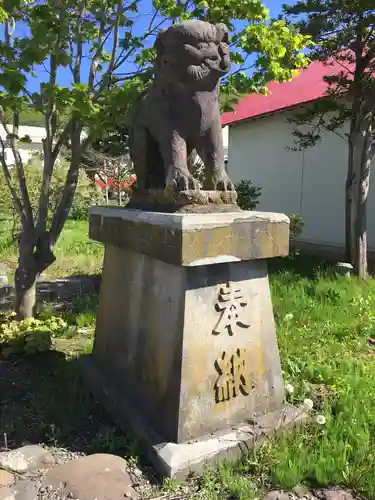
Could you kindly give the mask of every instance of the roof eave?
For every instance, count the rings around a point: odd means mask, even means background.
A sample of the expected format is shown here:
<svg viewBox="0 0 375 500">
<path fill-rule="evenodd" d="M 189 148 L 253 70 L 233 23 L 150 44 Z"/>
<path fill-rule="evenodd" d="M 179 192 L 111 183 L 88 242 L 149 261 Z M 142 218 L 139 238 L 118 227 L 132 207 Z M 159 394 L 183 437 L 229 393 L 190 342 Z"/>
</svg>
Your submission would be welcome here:
<svg viewBox="0 0 375 500">
<path fill-rule="evenodd" d="M 222 124 L 222 126 L 229 126 L 241 124 L 245 122 L 256 120 L 262 118 L 286 111 L 291 110 L 297 108 L 301 106 L 307 105 L 321 99 L 324 99 L 325 96 L 321 96 L 307 101 L 302 101 L 296 104 L 295 104 L 263 113 L 249 117 L 242 118 L 238 120 L 235 120 Z"/>
</svg>

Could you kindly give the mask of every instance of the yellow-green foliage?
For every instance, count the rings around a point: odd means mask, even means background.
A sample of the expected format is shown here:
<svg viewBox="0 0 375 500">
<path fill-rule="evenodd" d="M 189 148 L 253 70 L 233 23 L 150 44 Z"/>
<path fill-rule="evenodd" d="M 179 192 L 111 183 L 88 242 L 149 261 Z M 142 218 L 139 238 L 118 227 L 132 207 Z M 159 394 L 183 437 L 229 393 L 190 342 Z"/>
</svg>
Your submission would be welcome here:
<svg viewBox="0 0 375 500">
<path fill-rule="evenodd" d="M 0 353 L 5 357 L 15 354 L 25 353 L 26 354 L 32 354 L 49 350 L 52 345 L 52 338 L 68 328 L 67 324 L 62 318 L 53 316 L 43 320 L 31 318 L 20 321 L 14 320 L 14 313 L 0 316 Z"/>
</svg>

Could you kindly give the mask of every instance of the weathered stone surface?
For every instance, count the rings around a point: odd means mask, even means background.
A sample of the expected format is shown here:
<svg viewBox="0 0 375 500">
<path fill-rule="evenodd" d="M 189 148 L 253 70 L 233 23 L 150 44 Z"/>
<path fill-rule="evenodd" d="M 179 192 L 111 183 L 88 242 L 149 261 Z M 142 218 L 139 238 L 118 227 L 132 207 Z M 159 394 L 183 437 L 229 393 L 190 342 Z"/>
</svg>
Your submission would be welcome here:
<svg viewBox="0 0 375 500">
<path fill-rule="evenodd" d="M 231 212 L 237 212 L 242 211 L 237 204 L 237 195 L 236 191 L 216 191 L 194 190 L 176 192 L 169 190 L 160 189 L 158 190 L 149 190 L 145 192 L 135 192 L 126 208 L 131 209 L 147 210 L 152 212 L 175 213 L 208 213 Z"/>
<path fill-rule="evenodd" d="M 13 484 L 14 482 L 14 475 L 9 472 L 5 470 L 0 470 L 0 487 L 9 486 Z"/>
<path fill-rule="evenodd" d="M 320 500 L 353 500 L 354 497 L 352 492 L 346 489 L 341 488 L 339 487 L 335 487 L 337 488 L 333 488 L 325 489 L 325 488 L 317 490 L 314 491 L 315 496 Z"/>
<path fill-rule="evenodd" d="M 40 446 L 32 445 L 28 445 L 15 450 L 0 453 L 0 467 L 3 469 L 14 472 L 20 473 L 20 474 L 41 469 L 45 469 L 51 467 L 55 464 L 55 460 L 52 454 Z"/>
<path fill-rule="evenodd" d="M 162 474 L 173 476 L 186 475 L 190 469 L 240 451 L 244 442 L 250 445 L 261 441 L 264 433 L 271 433 L 280 425 L 294 425 L 295 411 L 284 406 L 284 392 L 265 257 L 288 254 L 289 220 L 285 215 L 256 212 L 210 214 L 166 214 L 98 207 L 91 210 L 90 236 L 106 243 L 104 263 L 93 353 L 88 363 L 87 378 L 92 389 L 104 403 L 107 410 L 123 428 L 127 428 L 129 419 L 136 433 L 150 445 L 150 456 Z"/>
<path fill-rule="evenodd" d="M 156 56 L 154 64 L 154 79 L 145 93 L 135 100 L 130 122 L 132 130 L 129 136 L 130 153 L 137 179 L 137 188 L 142 191 L 151 188 L 170 188 L 174 192 L 197 187 L 198 183 L 189 171 L 191 150 L 197 148 L 205 166 L 205 184 L 210 188 L 220 190 L 230 190 L 234 187 L 225 170 L 223 142 L 220 117 L 219 94 L 220 90 L 219 79 L 230 70 L 230 56 L 228 44 L 228 28 L 222 23 L 214 25 L 200 20 L 186 20 L 159 31 L 155 44 Z"/>
<path fill-rule="evenodd" d="M 127 464 L 125 460 L 117 456 L 106 454 L 97 454 L 89 456 L 83 457 L 55 467 L 48 471 L 44 480 L 45 485 L 50 487 L 54 490 L 60 489 L 65 494 L 69 494 L 74 498 L 79 498 L 79 500 L 122 500 L 125 498 L 138 499 L 138 495 L 132 486 L 132 481 L 130 476 L 126 469 Z"/>
<path fill-rule="evenodd" d="M 314 495 L 312 491 L 306 486 L 302 485 L 297 485 L 299 486 L 294 487 L 292 491 L 297 497 L 306 500 L 313 499 L 314 497 Z"/>
<path fill-rule="evenodd" d="M 178 213 L 172 214 L 149 212 L 112 207 L 90 207 L 89 232 L 91 238 L 108 244 L 143 254 L 173 265 L 191 266 L 243 260 L 255 260 L 287 255 L 289 251 L 289 219 L 282 214 L 248 211 L 206 214 L 188 214 Z"/>
<path fill-rule="evenodd" d="M 38 483 L 30 480 L 25 480 L 18 481 L 14 486 L 8 487 L 0 488 L 0 500 L 37 500 L 38 494 Z"/>
<path fill-rule="evenodd" d="M 296 497 L 296 496 L 289 492 L 281 490 L 273 490 L 275 491 L 271 491 L 262 499 L 265 500 L 291 500 Z"/>
<path fill-rule="evenodd" d="M 0 500 L 14 500 L 14 496 L 12 491 L 10 487 L 3 487 L 1 488 L 0 489 Z"/>
<path fill-rule="evenodd" d="M 220 460 L 237 458 L 250 449 L 263 443 L 264 439 L 271 438 L 286 429 L 301 425 L 305 422 L 308 416 L 302 409 L 286 405 L 275 411 L 259 417 L 252 423 L 245 423 L 187 442 L 179 444 L 163 441 L 162 437 L 156 433 L 145 416 L 110 383 L 97 368 L 90 358 L 81 360 L 86 379 L 92 388 L 94 394 L 102 403 L 115 422 L 126 432 L 132 431 L 139 440 L 145 443 L 149 458 L 157 471 L 162 475 L 179 479 L 185 479 L 192 471 L 201 472 L 204 466 L 217 464 Z"/>
<path fill-rule="evenodd" d="M 93 354 L 93 359 L 115 385 L 120 380 L 127 380 L 120 389 L 137 404 L 153 423 L 155 429 L 164 439 L 179 442 L 196 438 L 202 435 L 222 429 L 266 411 L 272 411 L 282 406 L 284 395 L 269 286 L 265 262 L 260 260 L 225 263 L 195 267 L 172 266 L 146 256 L 108 245 L 106 249 Z M 246 387 L 239 388 L 235 397 L 219 394 L 226 384 L 220 374 L 222 369 L 226 371 L 233 355 L 235 364 L 246 363 L 243 369 Z M 239 317 L 229 329 L 227 316 L 236 312 L 228 309 L 236 307 Z M 132 293 L 117 293 L 122 289 Z M 226 305 L 227 297 L 234 301 Z M 235 295 L 244 299 L 234 299 Z"/>
<path fill-rule="evenodd" d="M 341 275 L 346 276 L 350 276 L 353 270 L 353 265 L 349 263 L 342 262 L 338 262 L 336 265 L 336 268 Z"/>
</svg>

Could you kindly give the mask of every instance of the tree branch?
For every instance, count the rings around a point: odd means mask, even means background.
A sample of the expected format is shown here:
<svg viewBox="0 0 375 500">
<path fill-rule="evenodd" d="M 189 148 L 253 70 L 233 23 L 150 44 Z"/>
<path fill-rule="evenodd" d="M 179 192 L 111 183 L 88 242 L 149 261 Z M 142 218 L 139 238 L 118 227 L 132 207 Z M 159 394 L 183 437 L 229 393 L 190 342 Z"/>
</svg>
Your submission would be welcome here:
<svg viewBox="0 0 375 500">
<path fill-rule="evenodd" d="M 52 223 L 50 233 L 50 239 L 51 245 L 55 244 L 61 232 L 68 217 L 76 189 L 79 172 L 79 161 L 71 159 L 70 166 L 67 175 L 63 191 L 62 197 L 58 205 L 52 220 Z"/>
<path fill-rule="evenodd" d="M 58 205 L 52 220 L 50 235 L 50 241 L 51 245 L 55 244 L 63 228 L 69 214 L 75 193 L 78 180 L 80 162 L 82 155 L 89 145 L 91 139 L 87 138 L 82 145 L 81 142 L 81 138 L 82 126 L 79 120 L 72 119 L 71 124 L 71 157 L 70 164 L 64 186 L 62 197 Z"/>
<path fill-rule="evenodd" d="M 73 119 L 69 119 L 65 127 L 61 133 L 60 134 L 53 148 L 52 153 L 52 158 L 55 162 L 60 152 L 62 147 L 66 142 L 69 136 L 71 128 L 72 120 Z"/>
<path fill-rule="evenodd" d="M 123 11 L 123 7 L 122 0 L 118 0 L 117 4 L 113 35 L 113 40 L 110 61 L 108 67 L 102 76 L 99 86 L 94 93 L 93 100 L 95 100 L 99 97 L 100 93 L 108 84 L 108 80 L 111 76 L 113 72 L 116 68 L 116 54 L 118 46 L 118 42 L 120 22 L 121 15 Z"/>
<path fill-rule="evenodd" d="M 137 49 L 138 48 L 132 47 L 123 55 L 123 52 L 119 55 L 114 66 L 113 71 L 116 71 L 121 65 L 125 63 L 128 59 Z M 152 35 L 164 24 L 165 20 L 164 18 L 162 21 L 152 28 L 152 24 L 154 20 L 157 17 L 154 14 L 153 18 L 150 23 L 149 28 L 150 29 L 147 29 L 142 37 L 140 37 L 140 41 L 143 42 L 151 35 Z"/>
<path fill-rule="evenodd" d="M 5 145 L 3 140 L 0 136 L 0 144 L 2 152 L 0 156 L 0 162 L 1 162 L 5 179 L 16 207 L 17 213 L 22 217 L 22 204 L 20 199 L 18 196 L 10 174 L 9 169 L 5 160 Z"/>
<path fill-rule="evenodd" d="M 28 191 L 26 182 L 24 169 L 22 159 L 19 153 L 18 146 L 15 144 L 18 139 L 19 115 L 18 111 L 14 113 L 13 122 L 13 130 L 11 133 L 5 118 L 3 109 L 0 106 L 0 121 L 5 131 L 14 157 L 16 168 L 17 176 L 20 188 L 22 203 L 22 214 L 21 221 L 24 227 L 32 228 L 34 224 L 33 221 L 33 214 Z"/>
<path fill-rule="evenodd" d="M 38 217 L 36 227 L 37 235 L 40 236 L 45 231 L 47 222 L 50 184 L 55 160 L 52 155 L 53 149 L 53 142 L 56 131 L 57 122 L 56 117 L 55 101 L 50 93 L 47 111 L 45 117 L 46 138 L 42 140 L 43 145 L 44 157 L 43 173 L 38 205 Z M 57 60 L 55 55 L 50 55 L 50 74 L 49 83 L 51 88 L 56 85 L 57 69 Z"/>
<path fill-rule="evenodd" d="M 76 51 L 77 51 L 75 60 L 74 65 L 72 69 L 74 83 L 77 84 L 81 82 L 81 66 L 83 51 L 83 42 L 81 36 L 81 21 L 86 9 L 86 0 L 84 0 L 82 4 L 82 8 L 77 18 L 75 29 L 77 30 L 75 34 L 76 38 L 75 42 L 76 44 Z"/>
<path fill-rule="evenodd" d="M 105 38 L 105 18 L 107 11 L 106 9 L 103 9 L 102 18 L 101 16 L 99 31 L 99 36 L 98 47 L 93 57 L 91 62 L 89 75 L 88 82 L 89 91 L 92 91 L 95 79 L 97 69 L 98 61 L 102 54 L 104 45 L 111 31 L 108 32 Z"/>
<path fill-rule="evenodd" d="M 108 77 L 110 75 L 111 75 L 114 69 L 116 60 L 116 54 L 118 46 L 119 28 L 120 21 L 121 15 L 123 11 L 123 7 L 122 0 L 118 0 L 115 20 L 114 27 L 113 41 L 111 55 L 111 59 L 106 73 Z"/>
</svg>

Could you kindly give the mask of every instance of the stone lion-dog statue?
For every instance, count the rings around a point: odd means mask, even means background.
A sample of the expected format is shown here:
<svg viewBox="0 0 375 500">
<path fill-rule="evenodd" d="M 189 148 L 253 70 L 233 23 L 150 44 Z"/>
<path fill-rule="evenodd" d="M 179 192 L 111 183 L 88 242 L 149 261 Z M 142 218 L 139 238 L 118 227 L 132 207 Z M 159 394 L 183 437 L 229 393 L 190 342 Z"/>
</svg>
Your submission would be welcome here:
<svg viewBox="0 0 375 500">
<path fill-rule="evenodd" d="M 155 189 L 170 189 L 174 192 L 178 192 L 199 189 L 199 184 L 189 170 L 192 156 L 197 152 L 204 163 L 205 171 L 204 190 L 233 191 L 234 187 L 225 170 L 224 155 L 219 102 L 220 78 L 230 71 L 230 63 L 227 27 L 222 23 L 214 25 L 199 20 L 189 20 L 171 26 L 158 34 L 155 42 L 156 58 L 154 65 L 154 80 L 135 106 L 130 131 L 130 153 L 137 178 L 137 188 L 140 192 Z"/>
</svg>

